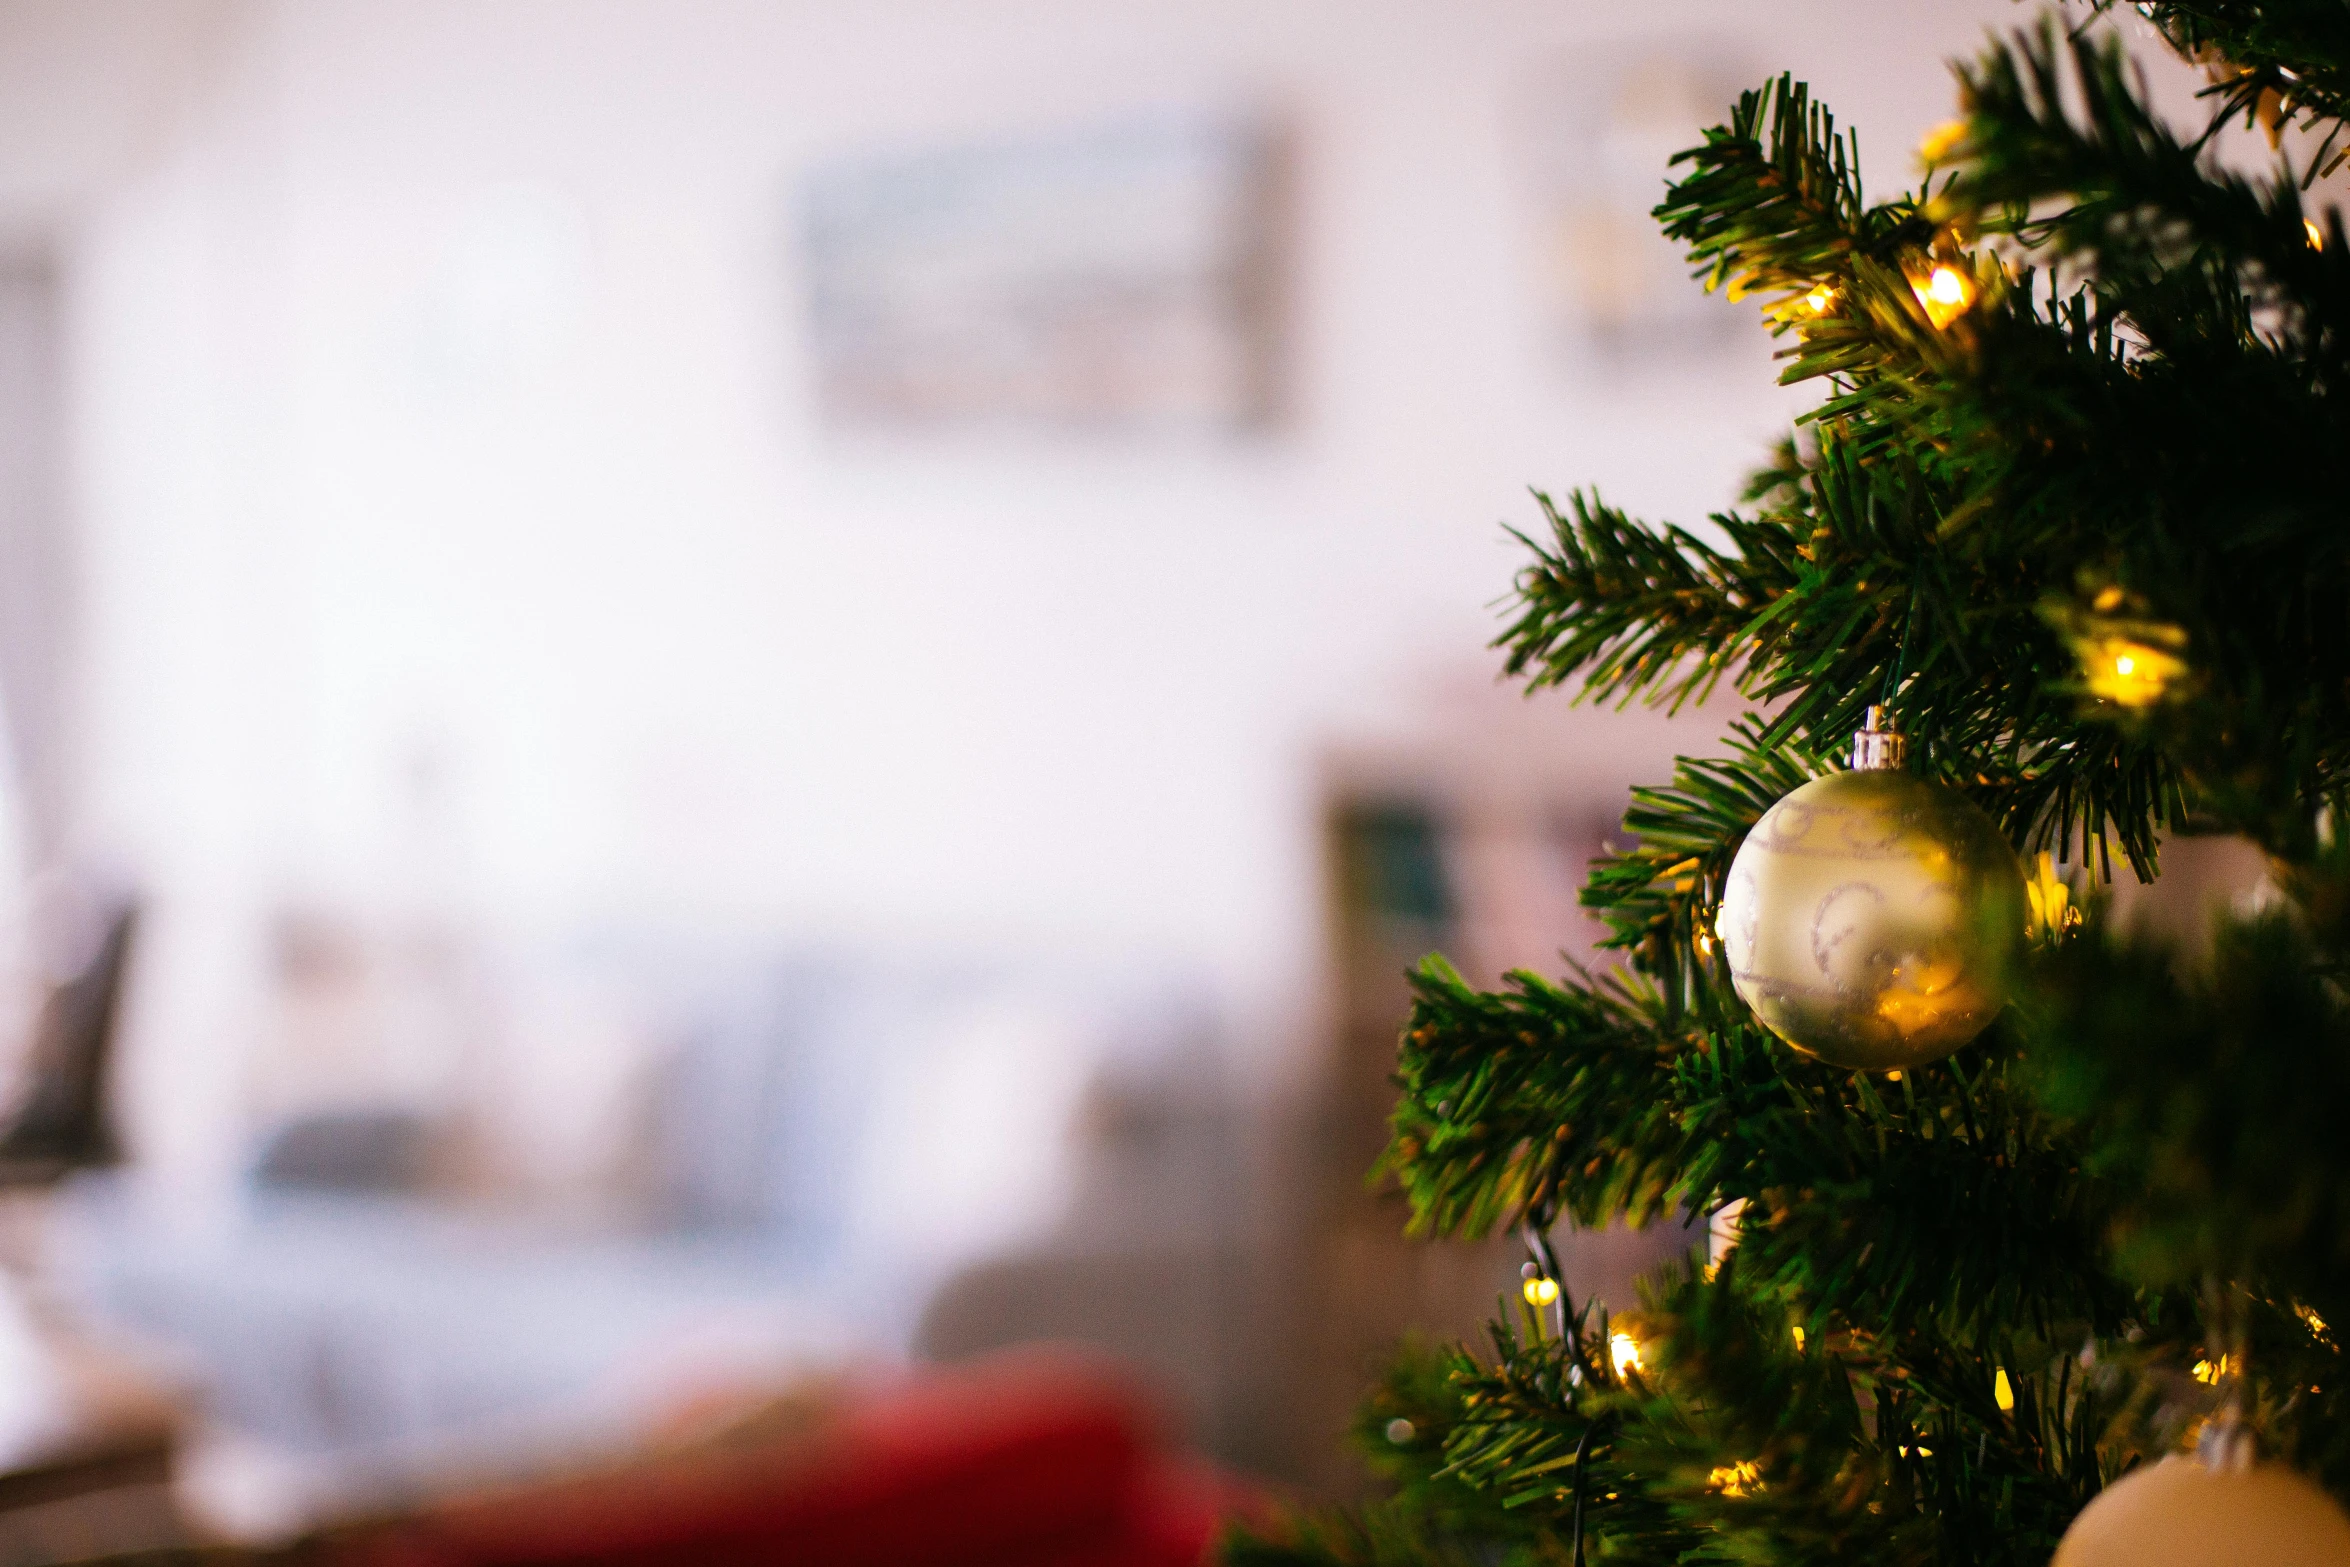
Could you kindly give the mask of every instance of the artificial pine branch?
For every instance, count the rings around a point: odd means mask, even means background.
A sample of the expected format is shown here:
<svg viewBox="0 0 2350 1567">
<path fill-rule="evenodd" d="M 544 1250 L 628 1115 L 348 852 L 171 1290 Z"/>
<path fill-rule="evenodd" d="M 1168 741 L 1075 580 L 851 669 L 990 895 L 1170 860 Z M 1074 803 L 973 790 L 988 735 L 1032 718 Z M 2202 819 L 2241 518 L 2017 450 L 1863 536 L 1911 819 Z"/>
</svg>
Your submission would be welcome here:
<svg viewBox="0 0 2350 1567">
<path fill-rule="evenodd" d="M 2218 98 L 2214 121 L 2238 118 L 2265 125 L 2274 136 L 2290 123 L 2318 126 L 2322 140 L 2308 163 L 2307 183 L 2333 170 L 2343 154 L 2340 125 L 2350 114 L 2350 11 L 2330 0 L 2148 0 L 2134 7 L 2155 24 L 2182 55 L 2211 66 Z"/>
<path fill-rule="evenodd" d="M 1420 1232 L 1479 1236 L 1508 1225 L 1663 1220 L 1746 1204 L 1719 1272 L 1668 1269 L 1629 1318 L 1646 1346 L 1638 1366 L 1610 1359 L 1605 1318 L 1579 1318 L 1563 1338 L 1536 1314 L 1505 1312 L 1487 1356 L 1418 1356 L 1373 1399 L 1362 1432 L 1398 1494 L 1355 1524 L 1322 1523 L 1251 1562 L 1566 1561 L 1578 1493 L 1598 1562 L 2040 1564 L 2086 1500 L 2215 1407 L 2214 1367 L 2249 1345 L 2244 1404 L 2275 1450 L 2350 1496 L 2350 1140 L 2350 846 L 2350 518 L 2337 467 L 2350 442 L 2350 248 L 2336 219 L 2312 236 L 2294 172 L 2240 176 L 2154 116 L 2116 43 L 2045 27 L 2000 41 L 1960 73 L 1966 122 L 1938 141 L 1939 183 L 1872 206 L 1851 138 L 1788 76 L 1747 95 L 1687 154 L 1659 215 L 1707 285 L 1759 297 L 1785 348 L 1783 380 L 1821 382 L 1824 397 L 1732 511 L 1703 530 L 1649 527 L 1581 492 L 1551 504 L 1500 644 L 1529 686 L 1678 707 L 1729 685 L 1754 704 L 1717 757 L 1680 759 L 1670 784 L 1636 792 L 1625 847 L 1596 862 L 1584 891 L 1623 967 L 1477 993 L 1437 957 L 1417 971 L 1384 1177 L 1401 1186 Z M 1712 946 L 1711 925 L 1735 851 L 1770 803 L 1825 768 L 1868 703 L 1889 705 L 1915 740 L 1913 766 L 1974 796 L 2018 844 L 2152 868 L 2159 835 L 2189 827 L 2246 833 L 2272 855 L 2273 903 L 2220 921 L 2207 954 L 2187 956 L 2093 908 L 2086 928 L 2035 947 L 2013 1008 L 1972 1047 L 1892 1082 L 1794 1057 L 1747 1013 Z M 2306 127 L 2330 157 L 2350 97 L 2350 12 L 2336 0 L 2157 0 L 2143 8 L 2181 50 L 2222 67 L 2212 112 Z M 2142 687 L 2114 687 L 2099 664 L 2117 646 L 2168 674 Z M 1964 308 L 1928 309 L 1933 268 Z"/>
</svg>

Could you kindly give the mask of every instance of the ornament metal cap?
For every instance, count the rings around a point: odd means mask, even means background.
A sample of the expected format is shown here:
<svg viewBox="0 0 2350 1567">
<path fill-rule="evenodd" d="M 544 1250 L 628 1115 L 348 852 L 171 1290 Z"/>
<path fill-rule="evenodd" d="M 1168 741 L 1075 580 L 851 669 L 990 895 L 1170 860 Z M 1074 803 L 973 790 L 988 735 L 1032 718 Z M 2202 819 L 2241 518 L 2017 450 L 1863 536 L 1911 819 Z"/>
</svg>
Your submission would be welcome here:
<svg viewBox="0 0 2350 1567">
<path fill-rule="evenodd" d="M 1854 734 L 1850 768 L 1855 771 L 1898 771 L 1905 765 L 1907 738 L 1894 727 L 1884 706 L 1872 705 L 1867 708 L 1864 728 Z"/>
</svg>

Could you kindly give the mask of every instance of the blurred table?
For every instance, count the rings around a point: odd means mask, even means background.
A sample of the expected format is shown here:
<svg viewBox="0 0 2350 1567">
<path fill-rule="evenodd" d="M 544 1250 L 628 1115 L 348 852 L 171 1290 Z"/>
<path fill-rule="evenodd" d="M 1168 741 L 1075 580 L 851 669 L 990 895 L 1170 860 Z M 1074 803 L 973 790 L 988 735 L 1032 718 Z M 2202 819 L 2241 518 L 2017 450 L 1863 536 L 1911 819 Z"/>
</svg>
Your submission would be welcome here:
<svg viewBox="0 0 2350 1567">
<path fill-rule="evenodd" d="M 183 1399 L 164 1381 L 129 1359 L 42 1327 L 5 1284 L 0 1284 L 0 1567 L 23 1567 L 183 1545 L 191 1540 L 171 1485 L 174 1459 L 186 1412 Z"/>
</svg>

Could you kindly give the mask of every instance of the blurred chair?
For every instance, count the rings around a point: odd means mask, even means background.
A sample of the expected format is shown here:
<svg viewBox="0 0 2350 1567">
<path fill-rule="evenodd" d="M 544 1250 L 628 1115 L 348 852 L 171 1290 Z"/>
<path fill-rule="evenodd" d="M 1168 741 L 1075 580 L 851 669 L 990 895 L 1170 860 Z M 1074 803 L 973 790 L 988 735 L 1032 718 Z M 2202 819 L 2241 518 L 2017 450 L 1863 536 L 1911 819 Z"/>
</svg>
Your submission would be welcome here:
<svg viewBox="0 0 2350 1567">
<path fill-rule="evenodd" d="M 27 1060 L 27 1092 L 14 1118 L 0 1134 L 0 1187 L 49 1186 L 73 1171 L 119 1163 L 120 1149 L 109 1118 L 106 1091 L 118 1015 L 137 919 L 137 906 L 125 904 L 110 916 L 96 952 L 82 971 L 51 990 L 41 1009 Z"/>
<path fill-rule="evenodd" d="M 168 1485 L 183 1412 L 175 1391 L 123 1359 L 60 1331 L 29 1303 L 18 1273 L 26 1259 L 12 1257 L 0 1283 L 0 1560 L 27 1564 L 171 1546 L 186 1539 Z M 120 1162 L 107 1100 L 111 1058 L 137 921 L 136 907 L 125 903 L 108 917 L 97 949 L 82 970 L 54 987 L 43 1000 L 26 1060 L 23 1098 L 0 1134 L 0 1188 L 13 1188 L 35 1224 L 47 1211 L 49 1190 L 73 1172 Z"/>
</svg>

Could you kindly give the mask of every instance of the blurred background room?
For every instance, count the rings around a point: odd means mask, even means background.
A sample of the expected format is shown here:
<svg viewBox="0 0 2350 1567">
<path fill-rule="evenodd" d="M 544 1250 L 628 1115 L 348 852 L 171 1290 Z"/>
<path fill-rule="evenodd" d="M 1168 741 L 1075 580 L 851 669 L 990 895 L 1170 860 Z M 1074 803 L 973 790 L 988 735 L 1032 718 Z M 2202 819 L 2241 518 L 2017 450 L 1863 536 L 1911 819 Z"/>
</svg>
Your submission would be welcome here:
<svg viewBox="0 0 2350 1567">
<path fill-rule="evenodd" d="M 1628 800 L 1733 714 L 1725 702 L 1676 718 L 1525 701 L 1488 650 L 1543 489 L 1592 483 L 1636 514 L 1694 522 L 1727 504 L 1797 410 L 1752 310 L 1700 292 L 1648 219 L 1672 155 L 1765 75 L 1796 68 L 1859 134 L 1876 185 L 1907 181 L 1919 136 L 1954 112 L 1942 58 L 2025 16 L 2003 0 L 1886 6 L 1857 0 L 1153 0 L 0 0 L 0 1042 L 14 1087 L 0 1147 L 0 1465 L 48 1487 L 0 1492 L 0 1555 L 200 1536 L 268 1541 L 457 1482 L 629 1451 L 697 1409 L 1058 1342 L 1111 1358 L 1160 1412 L 1168 1444 L 1310 1495 L 1361 1487 L 1340 1435 L 1382 1348 L 1407 1329 L 1469 1333 L 1517 1279 L 1514 1249 L 1407 1244 L 1399 1199 L 1370 1190 L 1407 964 L 1439 948 L 1474 978 L 1591 955 L 1575 889 Z M 1637 1270 L 1692 1243 L 1673 1233 L 1561 1237 L 1571 1278 L 1623 1305 Z"/>
</svg>

